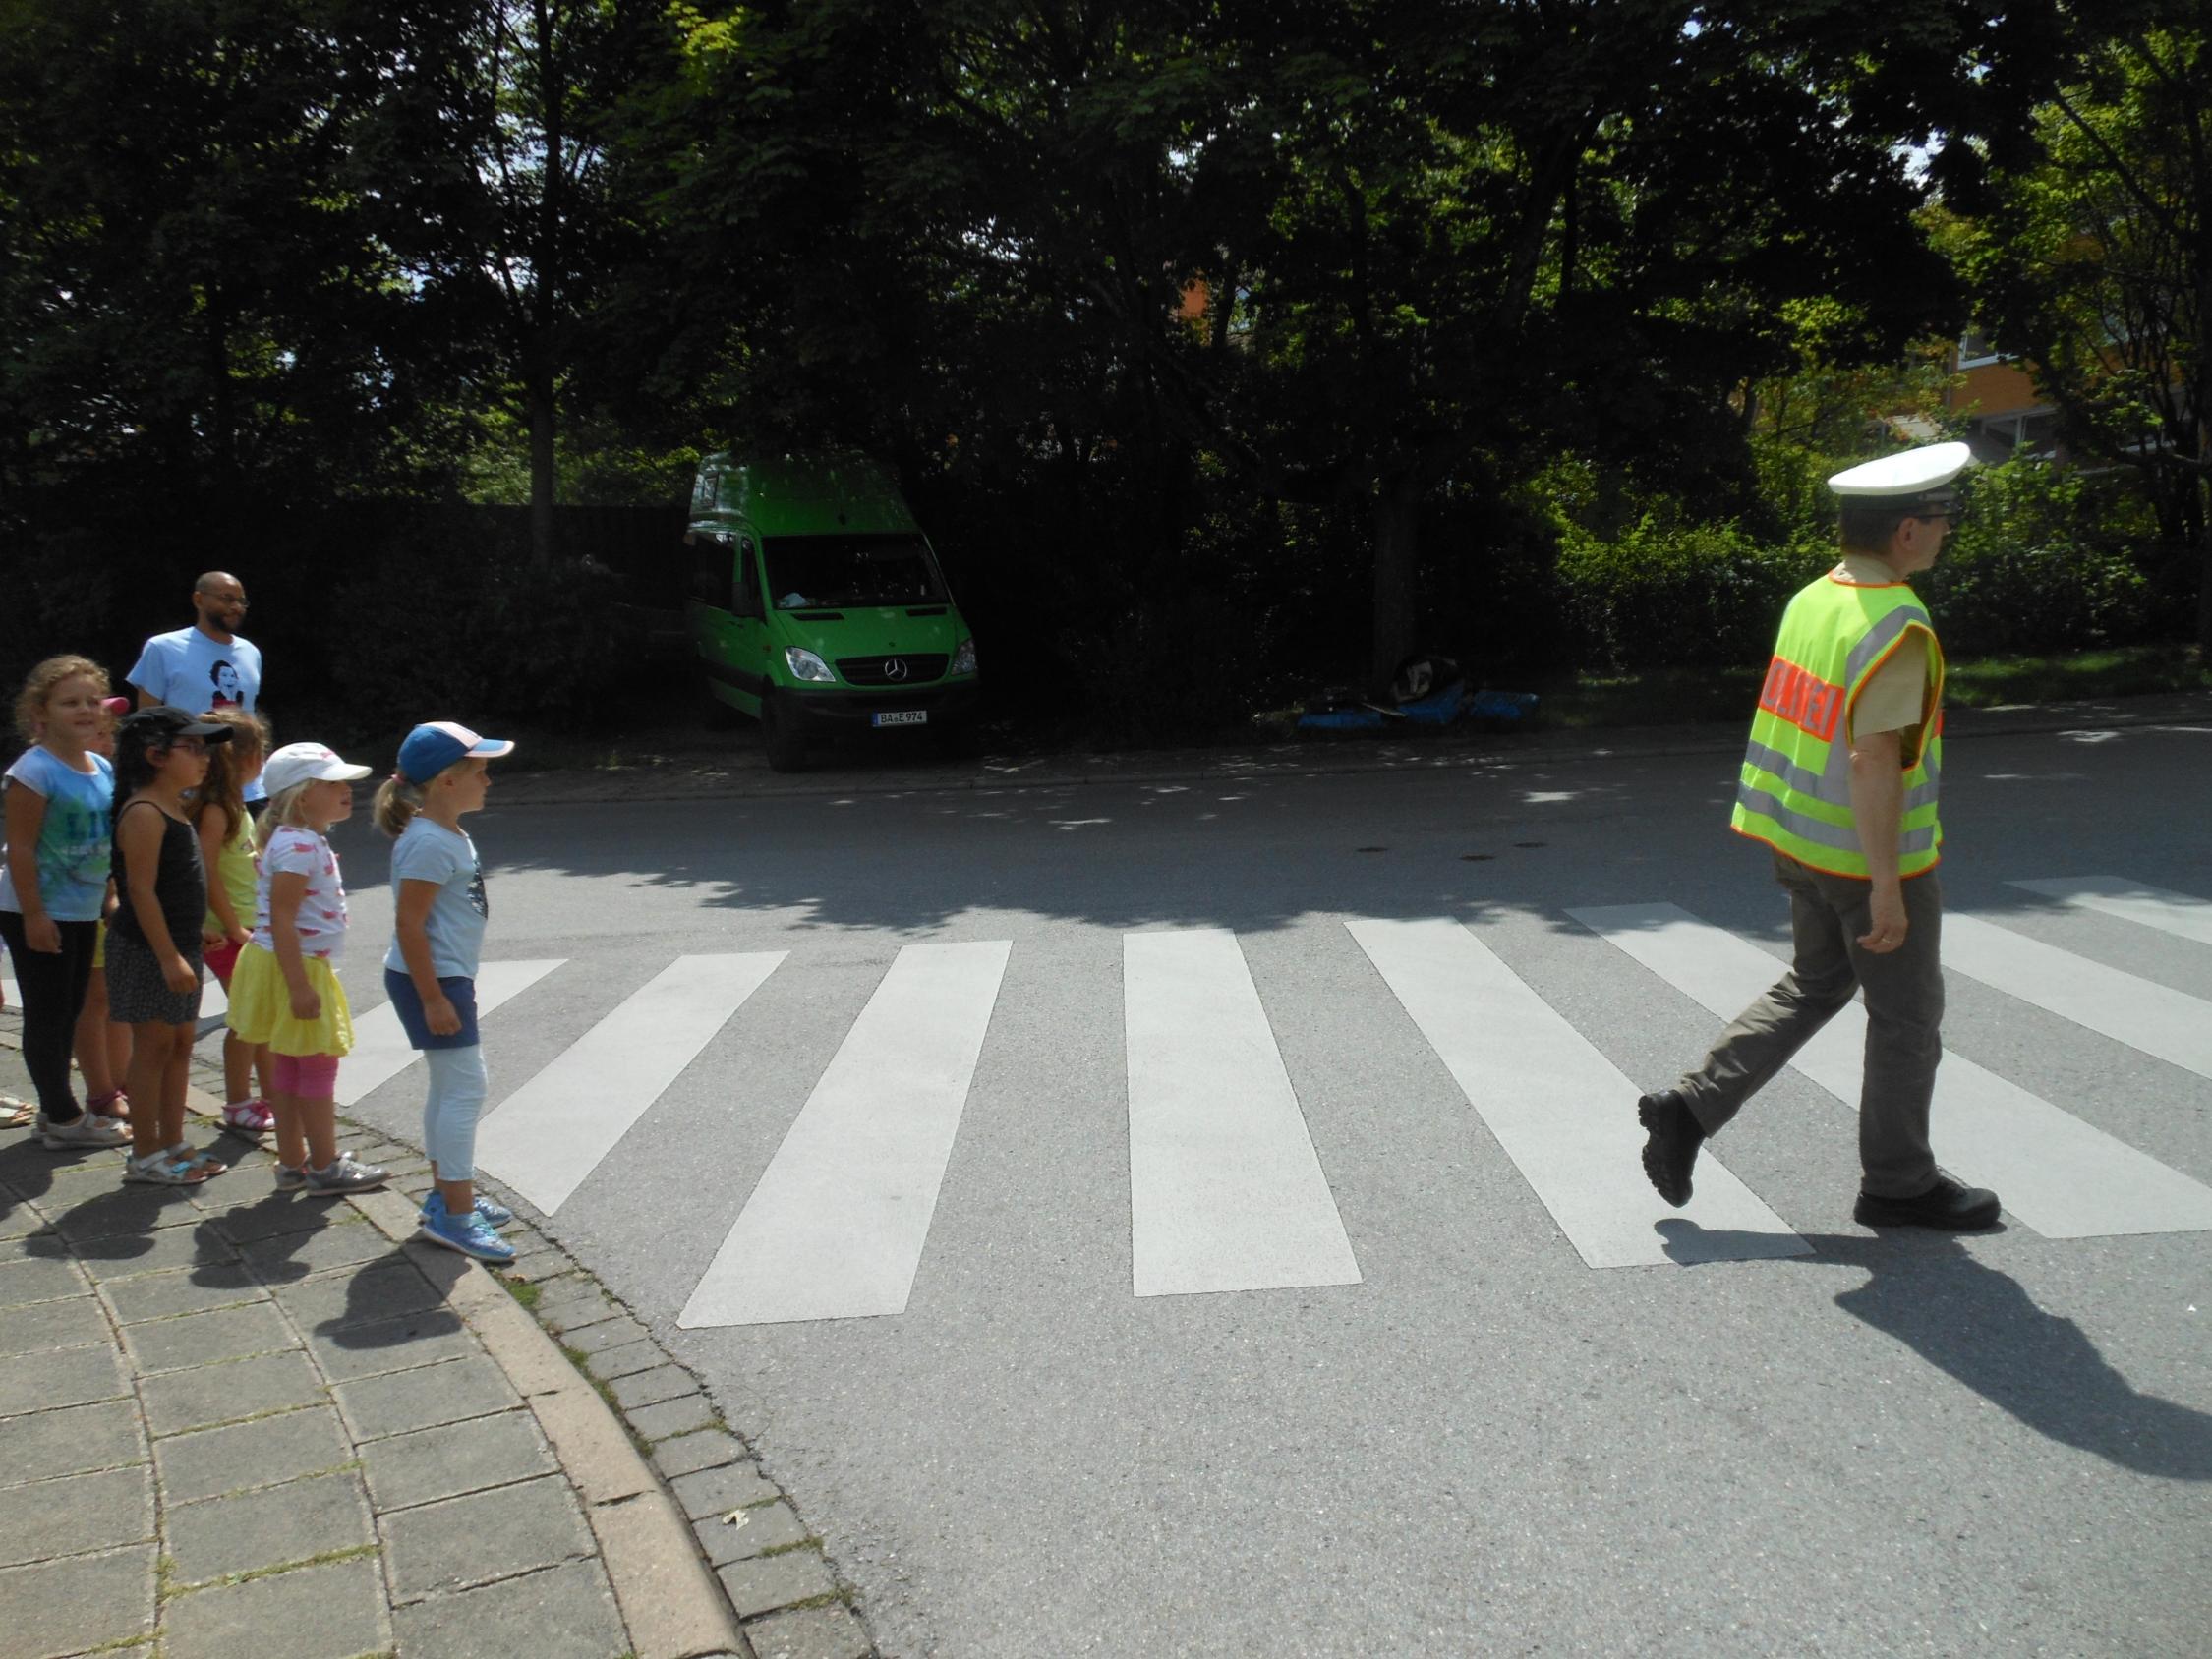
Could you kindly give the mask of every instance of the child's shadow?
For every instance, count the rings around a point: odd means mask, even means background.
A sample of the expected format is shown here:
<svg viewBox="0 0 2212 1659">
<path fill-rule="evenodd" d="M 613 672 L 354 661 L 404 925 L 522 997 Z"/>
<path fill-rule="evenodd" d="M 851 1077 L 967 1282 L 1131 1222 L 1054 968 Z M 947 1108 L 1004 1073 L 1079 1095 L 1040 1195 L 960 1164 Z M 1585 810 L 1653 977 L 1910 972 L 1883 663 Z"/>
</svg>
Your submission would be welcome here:
<svg viewBox="0 0 2212 1659">
<path fill-rule="evenodd" d="M 1785 1262 L 1863 1269 L 1869 1278 L 1834 1297 L 1838 1307 L 1891 1336 L 2033 1430 L 2137 1472 L 2183 1480 L 2212 1480 L 2212 1415 L 2137 1391 L 2107 1362 L 2074 1321 L 2046 1312 L 2008 1276 L 1977 1261 L 1953 1235 L 1913 1233 L 1881 1235 L 1805 1235 L 1811 1254 L 1782 1258 Z M 1679 1218 L 1659 1222 L 1668 1255 L 1686 1262 L 1710 1262 L 1727 1238 Z"/>
</svg>

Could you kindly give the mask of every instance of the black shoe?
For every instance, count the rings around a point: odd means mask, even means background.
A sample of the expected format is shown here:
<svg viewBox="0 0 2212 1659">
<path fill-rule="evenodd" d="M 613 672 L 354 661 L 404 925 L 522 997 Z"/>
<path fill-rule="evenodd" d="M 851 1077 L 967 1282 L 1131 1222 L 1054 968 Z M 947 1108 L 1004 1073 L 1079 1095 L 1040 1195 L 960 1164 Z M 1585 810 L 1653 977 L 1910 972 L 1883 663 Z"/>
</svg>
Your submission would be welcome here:
<svg viewBox="0 0 2212 1659">
<path fill-rule="evenodd" d="M 1918 1227 L 1954 1231 L 1980 1230 L 1993 1226 L 1999 1218 L 2001 1203 L 1994 1191 L 1965 1186 L 1946 1174 L 1939 1174 L 1938 1183 L 1926 1193 L 1909 1199 L 1888 1198 L 1861 1193 L 1854 1206 L 1854 1221 L 1869 1227 Z"/>
<path fill-rule="evenodd" d="M 1676 1209 L 1686 1204 L 1692 1193 L 1691 1173 L 1705 1134 L 1678 1091 L 1669 1089 L 1643 1096 L 1638 1101 L 1638 1117 L 1650 1134 L 1642 1153 L 1643 1169 L 1661 1198 Z"/>
</svg>

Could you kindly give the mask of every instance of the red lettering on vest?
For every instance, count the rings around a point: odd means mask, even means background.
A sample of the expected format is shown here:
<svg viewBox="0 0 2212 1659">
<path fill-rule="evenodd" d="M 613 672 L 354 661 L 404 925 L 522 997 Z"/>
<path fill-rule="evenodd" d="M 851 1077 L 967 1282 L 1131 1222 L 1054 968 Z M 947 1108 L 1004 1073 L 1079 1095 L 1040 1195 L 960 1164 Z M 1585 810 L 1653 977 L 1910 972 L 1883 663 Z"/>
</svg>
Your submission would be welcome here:
<svg viewBox="0 0 2212 1659">
<path fill-rule="evenodd" d="M 1778 656 L 1773 658 L 1759 701 L 1761 708 L 1824 742 L 1832 741 L 1844 705 L 1844 687 L 1825 680 Z"/>
</svg>

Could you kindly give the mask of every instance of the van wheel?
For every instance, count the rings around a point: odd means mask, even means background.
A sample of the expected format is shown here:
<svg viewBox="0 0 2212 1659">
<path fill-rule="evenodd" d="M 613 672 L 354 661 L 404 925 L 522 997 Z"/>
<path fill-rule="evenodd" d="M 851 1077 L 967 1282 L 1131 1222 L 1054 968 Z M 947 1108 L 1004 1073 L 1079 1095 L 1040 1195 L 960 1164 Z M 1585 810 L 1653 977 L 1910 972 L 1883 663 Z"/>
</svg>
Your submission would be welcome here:
<svg viewBox="0 0 2212 1659">
<path fill-rule="evenodd" d="M 772 695 L 764 695 L 760 718 L 765 752 L 770 768 L 777 772 L 792 773 L 804 771 L 807 757 L 805 737 L 793 718 L 782 711 Z"/>
</svg>

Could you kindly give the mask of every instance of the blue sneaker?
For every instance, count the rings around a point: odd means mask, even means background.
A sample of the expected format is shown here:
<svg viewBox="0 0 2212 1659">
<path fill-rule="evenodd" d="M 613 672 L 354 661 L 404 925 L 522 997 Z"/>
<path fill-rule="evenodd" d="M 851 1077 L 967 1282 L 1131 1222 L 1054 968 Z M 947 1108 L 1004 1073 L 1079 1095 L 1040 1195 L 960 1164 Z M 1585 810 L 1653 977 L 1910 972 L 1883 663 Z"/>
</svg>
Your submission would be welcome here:
<svg viewBox="0 0 2212 1659">
<path fill-rule="evenodd" d="M 474 1212 L 477 1218 L 493 1229 L 498 1229 L 512 1222 L 514 1218 L 512 1211 L 480 1193 L 475 1199 Z M 433 1205 L 436 1214 L 442 1215 L 447 1212 L 443 1196 L 434 1187 L 424 1200 L 422 1208 L 426 1214 L 433 1213 Z"/>
<path fill-rule="evenodd" d="M 474 1213 L 459 1217 L 449 1215 L 441 1197 L 434 1191 L 424 1205 L 418 1230 L 428 1240 L 480 1260 L 497 1264 L 511 1262 L 516 1252 Z"/>
</svg>

